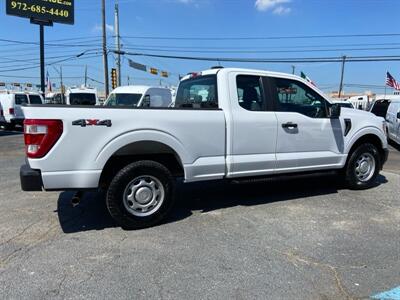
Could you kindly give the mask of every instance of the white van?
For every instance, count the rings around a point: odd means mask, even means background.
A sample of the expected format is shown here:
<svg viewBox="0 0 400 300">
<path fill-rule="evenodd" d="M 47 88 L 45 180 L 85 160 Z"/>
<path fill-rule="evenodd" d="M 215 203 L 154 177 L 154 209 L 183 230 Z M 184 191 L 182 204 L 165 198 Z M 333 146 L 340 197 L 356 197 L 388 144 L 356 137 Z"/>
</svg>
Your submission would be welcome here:
<svg viewBox="0 0 400 300">
<path fill-rule="evenodd" d="M 5 126 L 6 124 L 4 116 L 4 112 L 1 102 L 0 103 L 0 126 Z"/>
<path fill-rule="evenodd" d="M 388 139 L 389 139 L 399 144 L 400 144 L 400 100 L 392 100 L 389 105 L 386 116 L 387 125 L 387 129 Z"/>
<path fill-rule="evenodd" d="M 159 87 L 143 86 L 122 86 L 113 90 L 105 102 L 103 106 L 120 106 L 143 107 L 168 107 L 172 101 L 172 97 L 170 89 L 166 88 Z"/>
<path fill-rule="evenodd" d="M 355 96 L 351 97 L 345 101 L 347 101 L 350 102 L 355 109 L 364 110 L 368 110 L 368 109 L 370 105 L 370 100 L 368 95 L 364 95 L 362 96 Z"/>
<path fill-rule="evenodd" d="M 98 94 L 97 96 L 97 91 L 95 88 L 81 87 L 79 88 L 70 88 L 66 91 L 65 100 L 65 104 L 70 105 L 99 105 Z"/>
<path fill-rule="evenodd" d="M 6 91 L 0 94 L 0 102 L 2 106 L 5 124 L 4 124 L 7 129 L 13 129 L 15 125 L 22 125 L 24 120 L 24 116 L 21 109 L 21 105 L 26 104 L 43 104 L 43 100 L 42 96 L 38 93 L 34 92 L 22 92 L 10 91 Z"/>
</svg>

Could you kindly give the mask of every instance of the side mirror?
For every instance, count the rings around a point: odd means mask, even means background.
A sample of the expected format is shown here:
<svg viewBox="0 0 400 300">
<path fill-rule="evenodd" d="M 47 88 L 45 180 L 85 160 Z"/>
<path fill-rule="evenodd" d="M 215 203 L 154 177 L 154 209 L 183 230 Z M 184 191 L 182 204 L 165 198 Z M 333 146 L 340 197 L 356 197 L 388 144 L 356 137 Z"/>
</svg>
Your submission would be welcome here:
<svg viewBox="0 0 400 300">
<path fill-rule="evenodd" d="M 150 107 L 151 102 L 150 97 L 150 95 L 145 95 L 145 98 L 144 96 L 142 107 Z"/>
<path fill-rule="evenodd" d="M 330 118 L 335 119 L 339 118 L 341 113 L 341 107 L 340 105 L 336 103 L 331 106 L 330 113 Z"/>
</svg>

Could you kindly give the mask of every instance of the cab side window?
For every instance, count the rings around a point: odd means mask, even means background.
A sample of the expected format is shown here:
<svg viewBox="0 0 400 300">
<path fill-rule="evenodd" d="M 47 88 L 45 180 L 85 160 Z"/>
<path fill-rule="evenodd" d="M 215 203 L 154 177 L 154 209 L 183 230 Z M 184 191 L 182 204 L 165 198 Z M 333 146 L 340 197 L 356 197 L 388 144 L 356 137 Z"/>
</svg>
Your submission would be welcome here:
<svg viewBox="0 0 400 300">
<path fill-rule="evenodd" d="M 236 80 L 237 86 L 237 90 L 239 105 L 243 108 L 250 111 L 265 111 L 266 107 L 265 102 L 262 91 L 261 84 L 261 78 L 258 76 L 243 75 L 239 75 Z"/>
<path fill-rule="evenodd" d="M 312 118 L 327 118 L 327 108 L 328 104 L 326 100 L 321 96 L 309 87 L 301 82 L 295 80 L 279 78 L 275 78 L 277 93 L 277 105 L 276 110 L 283 112 L 296 112 Z"/>
<path fill-rule="evenodd" d="M 15 97 L 15 104 L 18 105 L 27 104 L 28 102 L 27 96 L 26 95 L 16 94 Z"/>
</svg>

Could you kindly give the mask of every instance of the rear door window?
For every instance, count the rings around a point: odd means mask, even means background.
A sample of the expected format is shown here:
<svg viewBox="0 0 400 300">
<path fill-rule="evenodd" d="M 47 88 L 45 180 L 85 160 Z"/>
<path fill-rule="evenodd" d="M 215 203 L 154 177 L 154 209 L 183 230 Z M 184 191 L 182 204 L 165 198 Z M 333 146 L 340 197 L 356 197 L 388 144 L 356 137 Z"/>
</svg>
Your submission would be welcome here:
<svg viewBox="0 0 400 300">
<path fill-rule="evenodd" d="M 216 75 L 207 75 L 205 76 L 201 76 L 182 81 L 179 86 L 175 102 L 175 107 L 180 108 L 218 108 L 217 85 Z"/>
<path fill-rule="evenodd" d="M 260 76 L 240 75 L 236 78 L 237 85 L 237 89 L 239 104 L 244 109 L 252 111 L 263 111 L 266 109 L 266 105 L 265 100 L 263 96 L 261 85 L 261 80 Z"/>
<path fill-rule="evenodd" d="M 28 103 L 28 99 L 26 95 L 20 94 L 16 94 L 15 97 L 15 104 L 18 105 L 26 104 Z"/>
</svg>

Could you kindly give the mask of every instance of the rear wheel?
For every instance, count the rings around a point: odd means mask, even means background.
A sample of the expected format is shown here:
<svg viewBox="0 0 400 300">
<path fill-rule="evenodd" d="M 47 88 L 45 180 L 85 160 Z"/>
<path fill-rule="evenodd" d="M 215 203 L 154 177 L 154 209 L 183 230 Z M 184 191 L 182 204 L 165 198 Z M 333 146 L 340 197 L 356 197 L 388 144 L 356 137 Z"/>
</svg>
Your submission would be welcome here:
<svg viewBox="0 0 400 300">
<path fill-rule="evenodd" d="M 354 189 L 366 189 L 371 187 L 374 185 L 376 178 L 379 173 L 381 163 L 379 153 L 377 148 L 373 144 L 367 143 L 360 145 L 352 152 L 345 168 L 345 178 L 349 188 Z"/>
<path fill-rule="evenodd" d="M 106 198 L 106 203 L 111 216 L 123 227 L 129 229 L 138 229 L 148 227 L 159 223 L 168 213 L 173 205 L 174 199 L 174 188 L 175 184 L 174 179 L 168 169 L 161 164 L 153 161 L 139 161 L 130 164 L 119 171 L 113 179 L 109 187 Z"/>
</svg>

